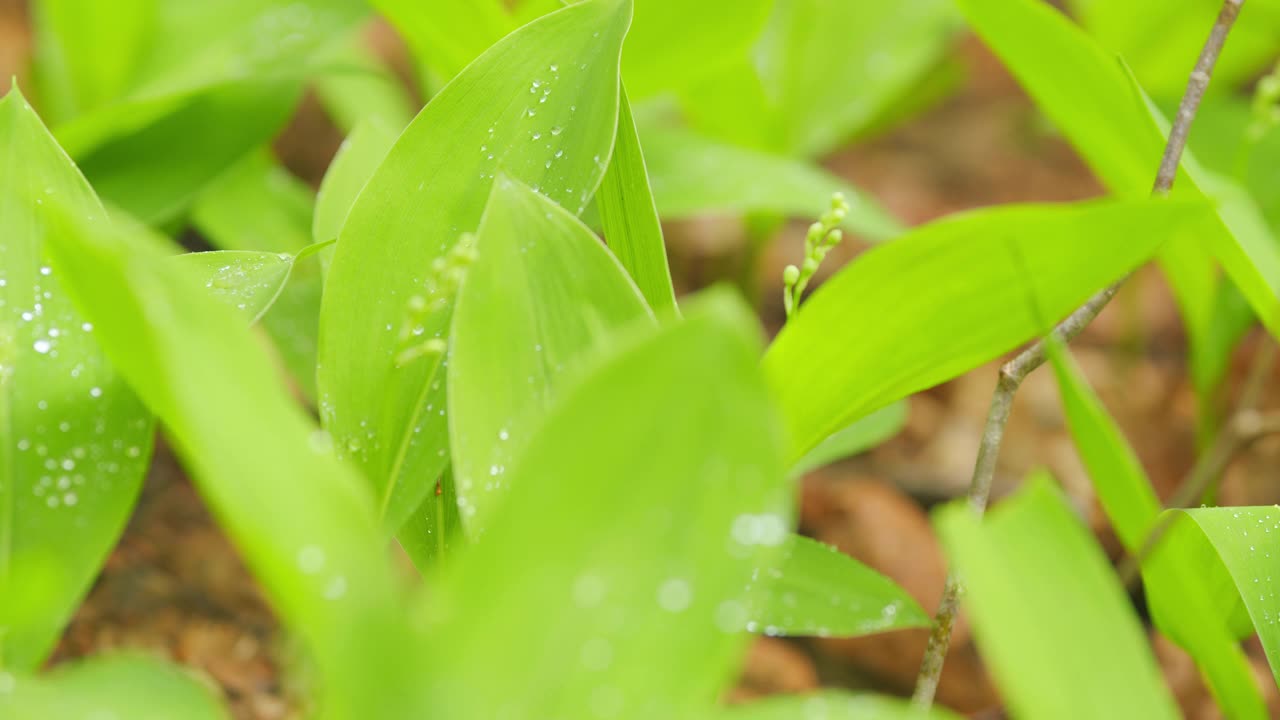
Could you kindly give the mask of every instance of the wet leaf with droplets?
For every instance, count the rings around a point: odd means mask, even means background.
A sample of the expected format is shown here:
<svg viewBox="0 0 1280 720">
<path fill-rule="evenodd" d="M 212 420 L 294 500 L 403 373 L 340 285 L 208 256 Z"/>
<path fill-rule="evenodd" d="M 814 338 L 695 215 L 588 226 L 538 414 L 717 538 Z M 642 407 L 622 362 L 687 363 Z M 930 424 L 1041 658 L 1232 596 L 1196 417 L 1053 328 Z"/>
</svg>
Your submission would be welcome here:
<svg viewBox="0 0 1280 720">
<path fill-rule="evenodd" d="M 484 530 L 507 489 L 507 468 L 520 455 L 566 388 L 582 378 L 587 364 L 618 344 L 619 331 L 650 315 L 644 300 L 615 258 L 577 218 L 521 183 L 499 176 L 478 233 L 477 258 L 460 291 L 453 323 L 448 395 L 456 490 L 464 527 L 473 538 Z"/>
<path fill-rule="evenodd" d="M 771 636 L 821 636 L 850 637 L 907 628 L 928 627 L 930 618 L 907 592 L 892 581 L 832 547 L 802 536 L 791 534 L 786 537 L 782 558 L 776 567 L 759 570 L 752 578 L 752 599 L 747 630 Z"/>
<path fill-rule="evenodd" d="M 251 323 L 256 322 L 268 311 L 287 283 L 293 264 L 293 256 L 288 254 L 251 251 L 212 251 L 196 253 L 186 253 L 175 257 L 173 261 L 184 264 L 196 278 L 204 279 L 203 286 L 210 296 L 244 314 Z"/>
<path fill-rule="evenodd" d="M 401 136 L 362 191 L 344 223 L 329 271 L 322 307 L 318 378 L 321 416 L 341 455 L 353 459 L 364 471 L 384 509 L 382 517 L 388 533 L 395 532 L 430 493 L 448 459 L 443 351 L 455 287 L 466 272 L 466 255 L 458 245 L 461 236 L 476 231 L 495 175 L 503 171 L 571 211 L 584 209 L 602 176 L 616 128 L 619 55 L 630 17 L 630 0 L 587 0 L 547 16 L 509 35 L 482 55 L 428 104 Z"/>
<path fill-rule="evenodd" d="M 725 293 L 686 304 L 686 319 L 657 330 L 644 320 L 630 341 L 566 394 L 506 470 L 511 484 L 482 539 L 455 555 L 433 587 L 425 612 L 432 647 L 446 647 L 422 673 L 441 717 L 589 717 L 603 708 L 623 717 L 686 718 L 703 711 L 731 683 L 746 642 L 744 589 L 757 562 L 768 568 L 768 549 L 734 531 L 736 519 L 747 514 L 784 537 L 791 524 L 790 491 L 782 463 L 783 437 L 758 367 L 758 328 L 747 308 Z"/>
<path fill-rule="evenodd" d="M 0 668 L 31 670 L 42 662 L 117 539 L 134 504 L 151 452 L 153 423 L 150 415 L 108 362 L 98 345 L 93 325 L 75 309 L 65 290 L 64 279 L 50 266 L 46 245 L 55 231 L 48 216 L 55 204 L 85 217 L 88 224 L 106 225 L 106 213 L 86 182 L 52 139 L 16 88 L 0 101 L 0 217 Z"/>
</svg>

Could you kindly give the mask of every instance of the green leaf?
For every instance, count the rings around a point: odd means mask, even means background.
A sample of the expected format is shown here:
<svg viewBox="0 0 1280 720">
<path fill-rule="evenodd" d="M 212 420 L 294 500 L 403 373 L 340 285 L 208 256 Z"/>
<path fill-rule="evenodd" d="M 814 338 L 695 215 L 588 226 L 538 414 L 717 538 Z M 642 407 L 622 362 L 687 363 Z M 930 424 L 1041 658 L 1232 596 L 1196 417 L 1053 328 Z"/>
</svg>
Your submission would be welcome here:
<svg viewBox="0 0 1280 720">
<path fill-rule="evenodd" d="M 636 98 L 650 97 L 664 91 L 683 89 L 715 73 L 744 55 L 759 36 L 774 2 L 766 0 L 637 0 L 634 25 L 626 43 L 622 63 L 624 81 Z"/>
<path fill-rule="evenodd" d="M 659 312 L 678 311 L 676 304 L 661 226 L 632 112 L 624 90 L 620 94 L 617 136 L 612 157 L 596 195 L 596 201 L 606 241 L 641 290 L 650 307 Z"/>
<path fill-rule="evenodd" d="M 175 666 L 146 657 L 130 655 L 111 655 L 96 657 L 59 667 L 40 676 L 15 678 L 0 671 L 0 684 L 9 684 L 0 694 L 0 715 L 10 720 L 47 720 L 51 718 L 127 718 L 131 720 L 168 720 L 179 717 L 185 720 L 226 720 L 231 717 L 208 686 Z"/>
<path fill-rule="evenodd" d="M 158 0 L 124 0 L 107 4 L 77 2 L 73 0 L 38 0 L 31 4 L 34 35 L 34 66 L 42 109 L 51 123 L 56 124 L 101 106 L 121 96 L 127 89 L 143 57 L 157 11 Z"/>
<path fill-rule="evenodd" d="M 1073 0 L 1070 4 L 1081 24 L 1103 45 L 1127 59 L 1146 88 L 1159 97 L 1177 97 L 1185 88 L 1188 72 L 1197 57 L 1222 5 L 1218 0 L 1195 0 L 1179 3 L 1168 3 L 1161 0 L 1131 0 L 1127 2 L 1113 2 L 1109 0 Z M 1275 58 L 1275 39 L 1280 32 L 1280 3 L 1275 0 L 1250 0 L 1241 19 L 1234 28 L 1214 70 L 1214 88 L 1227 89 L 1253 79 L 1265 63 Z"/>
<path fill-rule="evenodd" d="M 722 293 L 688 305 L 686 319 L 655 331 L 645 322 L 631 345 L 566 394 L 508 470 L 510 488 L 481 541 L 466 548 L 432 590 L 429 645 L 451 651 L 436 654 L 427 674 L 440 717 L 494 718 L 515 707 L 528 717 L 587 717 L 599 711 L 631 717 L 690 717 L 710 706 L 732 680 L 748 636 L 740 631 L 746 619 L 743 590 L 759 562 L 767 569 L 790 524 L 790 492 L 782 468 L 783 439 L 758 367 L 758 332 L 754 318 L 732 295 Z"/>
<path fill-rule="evenodd" d="M 1280 683 L 1280 630 L 1276 627 L 1280 616 L 1280 600 L 1273 591 L 1275 574 L 1280 572 L 1280 551 L 1272 531 L 1280 531 L 1280 508 L 1273 506 L 1254 507 L 1206 508 L 1167 511 L 1181 516 L 1171 530 L 1175 541 L 1207 543 L 1212 548 L 1211 563 L 1220 565 L 1234 582 L 1235 590 L 1229 602 L 1219 604 L 1217 613 L 1235 615 L 1241 602 L 1261 642 L 1276 681 Z M 1185 539 L 1189 535 L 1196 539 Z"/>
<path fill-rule="evenodd" d="M 1178 541 L 1163 545 L 1142 564 L 1150 612 L 1161 631 L 1192 654 L 1222 707 L 1233 718 L 1262 718 L 1268 715 L 1246 659 L 1225 616 L 1218 608 L 1218 588 L 1229 584 L 1205 562 L 1197 547 Z M 1138 459 L 1065 350 L 1057 345 L 1049 346 L 1070 431 L 1102 505 L 1122 543 L 1131 554 L 1141 552 L 1162 508 Z"/>
<path fill-rule="evenodd" d="M 1091 168 L 1114 194 L 1124 197 L 1147 195 L 1164 147 L 1167 124 L 1124 67 L 1051 6 L 1036 0 L 958 0 L 958 4 L 976 31 L 1004 61 L 1040 107 L 1064 133 Z M 1256 208 L 1232 195 L 1217 199 L 1217 220 L 1202 240 L 1227 271 L 1273 335 L 1280 335 L 1280 245 L 1267 229 Z M 1186 153 L 1174 189 L 1174 195 L 1197 199 L 1216 187 L 1214 180 Z"/>
<path fill-rule="evenodd" d="M 851 206 L 843 226 L 869 240 L 883 240 L 901 233 L 903 228 L 869 196 L 854 188 L 842 179 L 804 161 L 724 143 L 681 129 L 652 126 L 641 133 L 655 200 L 660 214 L 666 219 L 679 219 L 715 212 L 753 213 L 766 212 L 799 217 L 816 218 L 829 210 L 829 199 L 834 192 L 842 192 Z"/>
<path fill-rule="evenodd" d="M 616 129 L 619 53 L 631 11 L 627 0 L 588 0 L 547 16 L 513 33 L 469 66 L 418 115 L 361 192 L 341 231 L 322 303 L 318 380 L 322 421 L 334 437 L 340 455 L 353 459 L 364 471 L 377 497 L 392 497 L 384 519 L 402 518 L 428 496 L 447 459 L 444 383 L 428 350 L 437 331 L 443 333 L 453 306 L 452 287 L 461 268 L 447 268 L 460 236 L 476 230 L 495 174 L 503 171 L 566 207 L 582 210 L 601 179 Z M 447 267 L 432 268 L 438 259 Z"/>
<path fill-rule="evenodd" d="M 173 260 L 188 267 L 187 272 L 204 281 L 201 285 L 208 290 L 210 296 L 244 313 L 252 323 L 257 322 L 268 310 L 280 295 L 288 280 L 293 264 L 293 257 L 287 254 L 247 251 L 212 251 L 177 255 Z"/>
<path fill-rule="evenodd" d="M 1146 200 L 1057 206 L 1004 207 L 951 217 L 914 230 L 899 239 L 866 252 L 822 286 L 778 335 L 765 357 L 764 366 L 780 397 L 793 439 L 793 459 L 803 455 L 840 428 L 889 403 L 957 376 L 1041 334 L 1098 290 L 1146 260 L 1165 241 L 1204 226 L 1209 212 L 1205 205 Z"/>
<path fill-rule="evenodd" d="M 812 470 L 855 455 L 886 441 L 898 433 L 906 423 L 908 410 L 906 401 L 898 401 L 860 418 L 825 439 L 804 455 L 792 468 L 793 475 L 801 475 Z"/>
<path fill-rule="evenodd" d="M 823 690 L 812 694 L 800 695 L 774 696 L 726 708 L 714 716 L 718 720 L 837 720 L 946 720 L 960 717 L 942 708 L 920 709 L 903 700 L 867 694 L 851 694 L 836 690 Z"/>
<path fill-rule="evenodd" d="M 78 307 L 94 325 L 94 334 L 108 357 L 163 423 L 199 490 L 261 584 L 283 621 L 314 654 L 321 672 L 325 717 L 350 717 L 366 711 L 379 716 L 393 708 L 415 716 L 426 713 L 426 700 L 417 690 L 415 644 L 404 642 L 414 632 L 404 625 L 396 584 L 368 492 L 356 471 L 335 459 L 330 443 L 281 386 L 270 362 L 247 328 L 242 315 L 205 294 L 196 275 L 188 273 L 136 226 L 107 224 L 100 214 L 88 217 L 57 200 L 45 202 L 55 210 L 47 238 L 54 267 Z M 40 142 L 56 151 L 48 135 Z"/>
<path fill-rule="evenodd" d="M 268 141 L 287 119 L 313 66 L 326 49 L 365 13 L 357 0 L 303 0 L 286 5 L 261 3 L 257 0 L 227 0 L 215 3 L 191 3 L 178 0 L 157 0 L 148 23 L 137 63 L 124 87 L 110 101 L 57 127 L 56 135 L 105 199 L 154 225 L 177 217 L 207 183 L 256 146 Z"/>
<path fill-rule="evenodd" d="M 978 644 L 1013 716 L 1050 720 L 1088 717 L 1179 718 L 1138 621 L 1099 547 L 1045 476 L 1030 479 L 1026 488 L 1002 503 L 982 521 L 966 506 L 954 504 L 938 513 L 935 521 L 949 556 L 966 581 L 965 607 L 969 610 Z"/>
<path fill-rule="evenodd" d="M 132 509 L 151 454 L 153 419 L 99 349 L 93 324 L 76 310 L 66 292 L 64 278 L 49 265 L 46 244 L 57 241 L 48 214 L 55 201 L 80 215 L 103 219 L 106 213 L 86 182 L 56 145 L 16 87 L 0 101 L 0 201 L 0 599 L 0 669 L 33 670 L 44 660 L 119 536 Z"/>
<path fill-rule="evenodd" d="M 319 261 L 302 259 L 294 262 L 293 254 L 301 252 L 311 244 L 311 224 L 315 201 L 312 190 L 277 163 L 266 149 L 260 149 L 242 160 L 208 186 L 194 205 L 191 219 L 196 228 L 217 248 L 236 251 L 269 251 L 288 254 L 291 268 L 288 280 L 263 319 L 263 324 L 272 338 L 286 368 L 308 398 L 315 399 L 316 351 L 322 280 Z"/>
<path fill-rule="evenodd" d="M 507 489 L 507 467 L 521 454 L 566 387 L 582 375 L 584 363 L 615 343 L 619 330 L 650 316 L 644 300 L 614 257 L 577 218 L 527 187 L 500 175 L 481 223 L 477 241 L 478 259 L 469 270 L 457 300 L 449 352 L 448 396 L 453 467 L 464 527 L 473 539 L 485 531 Z"/>
<path fill-rule="evenodd" d="M 682 94 L 681 100 L 695 127 L 721 138 L 788 155 L 816 156 L 829 152 L 858 131 L 872 123 L 931 69 L 947 52 L 956 22 L 946 0 L 913 0 L 898 2 L 828 2 L 824 0 L 779 0 L 749 63 L 741 63 Z"/>
<path fill-rule="evenodd" d="M 754 592 L 747 629 L 769 635 L 858 636 L 905 628 L 928 627 L 931 619 L 909 594 L 892 581 L 832 547 L 800 535 L 790 535 L 779 566 L 762 571 L 752 582 Z M 746 523 L 741 528 L 735 525 L 735 532 L 749 533 Z"/>
</svg>

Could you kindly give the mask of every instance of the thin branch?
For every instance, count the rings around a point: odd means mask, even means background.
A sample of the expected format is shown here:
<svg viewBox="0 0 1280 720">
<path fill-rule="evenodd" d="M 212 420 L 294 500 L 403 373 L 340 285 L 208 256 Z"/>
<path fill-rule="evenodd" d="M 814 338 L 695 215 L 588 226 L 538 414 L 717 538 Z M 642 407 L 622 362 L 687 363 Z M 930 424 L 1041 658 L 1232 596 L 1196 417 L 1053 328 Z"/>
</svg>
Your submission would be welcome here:
<svg viewBox="0 0 1280 720">
<path fill-rule="evenodd" d="M 997 458 L 1015 394 L 1024 379 L 1047 360 L 1044 341 L 1038 341 L 1003 366 L 987 417 L 968 496 L 971 509 L 980 516 L 987 506 Z M 1153 195 L 1164 195 L 1172 188 L 1192 124 L 1227 36 L 1245 0 L 1225 0 L 1216 22 L 1191 74 L 1164 151 L 1153 189 Z M 962 587 L 959 579 L 953 571 L 949 575 L 922 664 L 912 701 L 915 706 L 926 709 L 932 705 L 948 650 L 958 608 L 958 600 Z M 1114 297 L 1124 278 L 1098 293 L 1058 325 L 1052 333 L 1059 341 L 1066 342 L 1078 335 Z"/>
</svg>

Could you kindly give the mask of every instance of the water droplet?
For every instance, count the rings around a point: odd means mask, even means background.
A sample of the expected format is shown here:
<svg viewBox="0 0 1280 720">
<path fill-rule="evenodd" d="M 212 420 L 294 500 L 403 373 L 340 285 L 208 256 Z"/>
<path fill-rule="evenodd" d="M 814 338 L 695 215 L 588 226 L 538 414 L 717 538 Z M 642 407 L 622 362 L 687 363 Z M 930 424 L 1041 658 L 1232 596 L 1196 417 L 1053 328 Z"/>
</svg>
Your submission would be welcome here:
<svg viewBox="0 0 1280 720">
<path fill-rule="evenodd" d="M 48 353 L 52 346 L 48 340 L 40 339 L 33 342 L 33 348 L 37 353 L 44 354 Z"/>
<path fill-rule="evenodd" d="M 680 578 L 670 578 L 659 585 L 657 597 L 659 606 L 667 612 L 676 613 L 682 612 L 688 608 L 692 600 L 692 591 L 688 582 Z"/>
<path fill-rule="evenodd" d="M 323 568 L 326 562 L 326 557 L 322 548 L 314 545 L 308 545 L 300 549 L 297 556 L 297 562 L 299 569 L 308 574 L 314 574 L 320 572 Z"/>
</svg>

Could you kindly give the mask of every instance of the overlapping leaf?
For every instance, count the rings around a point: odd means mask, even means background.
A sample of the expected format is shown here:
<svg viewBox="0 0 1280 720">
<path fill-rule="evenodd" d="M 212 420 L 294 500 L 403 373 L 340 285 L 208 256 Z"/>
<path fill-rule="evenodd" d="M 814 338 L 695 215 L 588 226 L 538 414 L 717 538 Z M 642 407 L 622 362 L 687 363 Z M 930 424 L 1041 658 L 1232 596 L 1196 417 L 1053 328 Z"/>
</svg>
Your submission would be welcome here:
<svg viewBox="0 0 1280 720">
<path fill-rule="evenodd" d="M 409 677 L 415 646 L 404 641 L 412 633 L 405 626 L 370 499 L 356 472 L 335 459 L 328 442 L 286 393 L 240 314 L 206 295 L 198 275 L 187 271 L 136 226 L 109 223 L 100 213 L 86 216 L 74 199 L 46 198 L 50 224 L 46 238 L 54 273 L 94 327 L 94 336 L 116 368 L 163 421 L 200 490 L 266 590 L 283 621 L 303 637 L 322 669 L 326 717 L 348 717 L 362 712 L 425 711 Z M 61 162 L 64 173 L 74 170 L 29 112 L 13 109 L 4 114 L 22 123 L 21 139 Z M 65 533 L 74 544 L 81 541 L 79 529 Z M 376 662 L 382 668 L 375 679 L 366 668 Z M 140 453 L 122 445 L 117 451 L 131 457 Z"/>
<path fill-rule="evenodd" d="M 318 379 L 322 420 L 334 437 L 339 453 L 361 465 L 379 498 L 387 497 L 383 522 L 394 533 L 434 486 L 447 456 L 444 383 L 433 347 L 447 328 L 457 270 L 453 249 L 462 235 L 476 230 L 495 174 L 505 172 L 570 210 L 584 209 L 603 175 L 616 129 L 619 54 L 630 16 L 629 0 L 589 0 L 548 15 L 508 36 L 475 61 L 428 105 L 404 133 L 360 194 L 342 229 L 330 270 L 322 308 Z"/>
<path fill-rule="evenodd" d="M 789 535 L 778 567 L 763 569 L 752 581 L 753 592 L 747 630 L 770 635 L 858 636 L 898 629 L 929 626 L 930 618 L 906 592 L 890 580 L 832 547 L 799 535 Z M 737 530 L 747 533 L 746 523 Z"/>
<path fill-rule="evenodd" d="M 20 676 L 16 678 L 0 671 L 0 681 L 7 685 L 0 694 L 0 715 L 9 720 L 48 720 L 52 718 L 127 718 L 131 720 L 169 720 L 180 717 L 186 720 L 227 720 L 230 716 L 207 686 L 176 668 L 145 657 L 124 655 L 97 657 L 59 668 L 37 677 Z"/>
<path fill-rule="evenodd" d="M 1229 599 L 1234 595 L 1225 576 L 1196 544 L 1180 537 L 1163 544 L 1143 564 L 1143 575 L 1152 616 L 1161 631 L 1192 654 L 1222 707 L 1234 717 L 1266 717 L 1266 710 L 1229 620 L 1229 614 L 1220 608 L 1224 585 Z M 1050 349 L 1068 423 L 1080 455 L 1090 475 L 1102 505 L 1124 546 L 1131 553 L 1142 552 L 1148 535 L 1156 525 L 1161 505 L 1142 467 L 1122 435 L 1065 351 L 1056 345 Z"/>
<path fill-rule="evenodd" d="M 1008 65 L 1040 107 L 1061 130 L 1109 189 L 1121 197 L 1137 197 L 1148 193 L 1164 146 L 1165 124 L 1122 66 L 1053 8 L 1037 0 L 958 0 L 958 4 L 976 31 Z M 1243 202 L 1219 202 L 1214 226 L 1206 229 L 1205 243 L 1249 301 L 1265 326 L 1274 334 L 1280 334 L 1280 245 L 1262 222 L 1256 209 Z M 1174 193 L 1198 199 L 1211 189 L 1212 179 L 1189 156 L 1184 156 Z"/>
<path fill-rule="evenodd" d="M 99 350 L 94 326 L 72 306 L 62 276 L 50 266 L 47 247 L 58 230 L 50 225 L 49 211 L 56 203 L 83 217 L 104 221 L 105 211 L 80 174 L 50 138 L 35 114 L 15 87 L 0 103 L 0 228 L 0 667 L 31 671 L 43 661 L 119 535 L 132 508 L 150 456 L 153 424 L 149 414 Z"/>
<path fill-rule="evenodd" d="M 962 504 L 948 506 L 935 519 L 949 556 L 967 582 L 965 603 L 970 612 L 977 640 L 1014 717 L 1072 720 L 1085 717 L 1179 718 L 1139 623 L 1103 554 L 1046 477 L 1032 480 L 1017 496 L 1003 502 L 983 522 Z"/>
<path fill-rule="evenodd" d="M 784 442 L 758 367 L 758 332 L 748 310 L 726 294 L 687 306 L 686 319 L 657 331 L 638 327 L 631 343 L 565 395 L 508 470 L 509 489 L 482 538 L 457 557 L 430 595 L 431 646 L 451 649 L 437 655 L 424 675 L 441 717 L 492 718 L 511 710 L 529 717 L 587 717 L 598 712 L 619 717 L 691 717 L 710 709 L 732 677 L 747 639 L 744 588 L 758 562 L 769 568 L 768 550 L 779 550 L 790 521 L 789 494 L 782 465 Z"/>
<path fill-rule="evenodd" d="M 617 342 L 618 331 L 649 316 L 644 300 L 617 261 L 583 223 L 568 212 L 519 183 L 502 176 L 497 180 L 477 237 L 478 259 L 470 269 L 458 297 L 449 356 L 448 394 L 453 465 L 459 505 L 468 534 L 475 537 L 488 527 L 501 497 L 506 494 L 509 465 L 525 450 L 535 431 L 567 386 L 582 374 L 584 363 Z"/>
<path fill-rule="evenodd" d="M 979 211 L 933 223 L 867 252 L 821 287 L 779 334 L 764 359 L 766 371 L 780 395 L 793 439 L 793 458 L 800 457 L 843 426 L 891 402 L 954 377 L 1041 334 L 1094 293 L 1150 257 L 1163 242 L 1203 227 L 1210 212 L 1204 205 L 1152 200 L 1061 206 L 1021 206 Z"/>
</svg>

